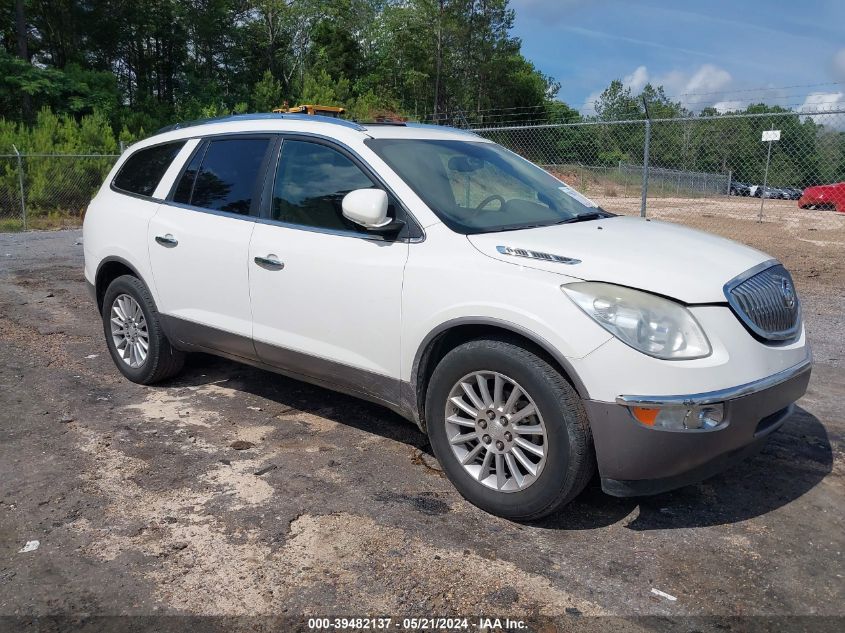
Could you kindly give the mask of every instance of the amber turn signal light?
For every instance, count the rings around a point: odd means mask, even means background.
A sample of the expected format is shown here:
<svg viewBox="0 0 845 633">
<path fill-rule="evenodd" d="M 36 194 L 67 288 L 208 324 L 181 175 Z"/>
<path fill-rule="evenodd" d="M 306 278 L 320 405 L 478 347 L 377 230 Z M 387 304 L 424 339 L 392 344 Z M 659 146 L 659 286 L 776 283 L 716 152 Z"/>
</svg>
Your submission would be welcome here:
<svg viewBox="0 0 845 633">
<path fill-rule="evenodd" d="M 634 407 L 631 410 L 634 417 L 640 422 L 648 426 L 653 426 L 661 409 L 656 408 Z"/>
</svg>

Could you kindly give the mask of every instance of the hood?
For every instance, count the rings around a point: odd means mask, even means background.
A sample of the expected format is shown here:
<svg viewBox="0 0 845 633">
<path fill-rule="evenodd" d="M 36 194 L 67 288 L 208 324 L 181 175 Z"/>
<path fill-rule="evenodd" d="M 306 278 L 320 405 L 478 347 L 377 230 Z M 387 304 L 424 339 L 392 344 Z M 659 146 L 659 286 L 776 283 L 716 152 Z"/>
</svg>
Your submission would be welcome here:
<svg viewBox="0 0 845 633">
<path fill-rule="evenodd" d="M 513 264 L 549 271 L 588 281 L 601 281 L 636 288 L 671 297 L 686 303 L 726 302 L 723 285 L 754 266 L 772 258 L 764 253 L 729 240 L 670 223 L 631 217 L 618 216 L 600 220 L 504 232 L 469 235 L 468 240 L 481 252 L 493 258 Z M 504 253 L 499 247 L 522 249 L 581 261 L 571 264 Z"/>
<path fill-rule="evenodd" d="M 841 191 L 845 192 L 845 182 L 839 183 L 823 185 L 819 185 L 806 188 L 803 192 L 811 194 L 816 194 L 833 193 L 841 190 Z"/>
</svg>

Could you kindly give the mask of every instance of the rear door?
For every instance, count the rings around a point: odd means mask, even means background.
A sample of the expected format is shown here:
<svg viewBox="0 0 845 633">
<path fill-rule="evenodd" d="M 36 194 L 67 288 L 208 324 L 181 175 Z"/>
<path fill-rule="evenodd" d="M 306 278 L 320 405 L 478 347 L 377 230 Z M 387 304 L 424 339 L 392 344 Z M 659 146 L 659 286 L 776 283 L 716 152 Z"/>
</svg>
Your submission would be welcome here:
<svg viewBox="0 0 845 633">
<path fill-rule="evenodd" d="M 277 141 L 272 135 L 224 135 L 206 139 L 199 144 L 182 173 L 176 180 L 173 189 L 150 223 L 148 237 L 150 260 L 159 299 L 159 311 L 164 315 L 172 335 L 183 342 L 243 357 L 254 357 L 251 335 L 252 322 L 250 309 L 247 258 L 250 239 L 258 212 L 260 194 L 268 160 Z"/>
</svg>

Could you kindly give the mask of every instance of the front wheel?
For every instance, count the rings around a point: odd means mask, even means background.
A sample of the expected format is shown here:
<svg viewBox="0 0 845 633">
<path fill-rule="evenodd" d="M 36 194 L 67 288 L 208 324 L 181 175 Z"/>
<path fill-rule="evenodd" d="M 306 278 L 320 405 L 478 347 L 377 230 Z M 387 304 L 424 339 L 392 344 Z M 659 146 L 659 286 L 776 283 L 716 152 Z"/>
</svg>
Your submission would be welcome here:
<svg viewBox="0 0 845 633">
<path fill-rule="evenodd" d="M 473 340 L 452 350 L 438 364 L 430 380 L 426 400 L 426 420 L 432 447 L 444 471 L 461 494 L 472 503 L 493 514 L 514 520 L 534 520 L 552 513 L 573 499 L 585 486 L 595 470 L 591 433 L 582 404 L 576 392 L 563 376 L 543 358 L 507 339 Z"/>
</svg>

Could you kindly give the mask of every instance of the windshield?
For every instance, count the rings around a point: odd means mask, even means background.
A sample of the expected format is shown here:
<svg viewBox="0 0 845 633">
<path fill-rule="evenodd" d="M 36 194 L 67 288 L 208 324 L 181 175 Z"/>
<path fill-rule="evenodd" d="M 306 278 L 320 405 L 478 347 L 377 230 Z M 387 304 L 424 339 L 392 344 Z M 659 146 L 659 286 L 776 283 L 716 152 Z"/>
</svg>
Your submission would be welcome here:
<svg viewBox="0 0 845 633">
<path fill-rule="evenodd" d="M 560 181 L 538 167 L 496 144 L 476 141 L 404 139 L 369 139 L 365 142 L 420 196 L 442 221 L 455 231 L 466 234 L 503 231 L 594 219 L 610 215 Z"/>
</svg>

